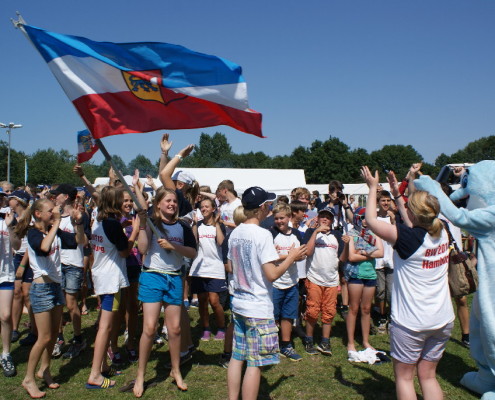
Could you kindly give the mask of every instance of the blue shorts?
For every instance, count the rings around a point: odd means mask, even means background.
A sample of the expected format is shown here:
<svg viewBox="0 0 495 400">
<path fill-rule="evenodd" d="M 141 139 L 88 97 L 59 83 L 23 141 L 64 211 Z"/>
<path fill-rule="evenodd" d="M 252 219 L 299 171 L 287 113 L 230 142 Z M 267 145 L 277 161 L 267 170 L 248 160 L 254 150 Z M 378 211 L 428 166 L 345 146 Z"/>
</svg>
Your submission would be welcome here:
<svg viewBox="0 0 495 400">
<path fill-rule="evenodd" d="M 193 276 L 191 280 L 191 293 L 196 294 L 207 292 L 218 293 L 228 290 L 226 279 L 206 278 Z"/>
<path fill-rule="evenodd" d="M 65 301 L 61 286 L 59 283 L 52 282 L 46 283 L 39 283 L 33 282 L 30 289 L 29 295 L 33 312 L 34 313 L 39 313 L 46 312 L 51 310 L 57 306 L 61 306 L 65 305 Z"/>
<path fill-rule="evenodd" d="M 29 264 L 30 263 L 27 263 L 24 268 L 24 272 L 23 273 L 22 278 L 21 278 L 15 280 L 22 280 L 22 282 L 28 283 L 32 283 L 33 279 L 33 272 Z M 24 255 L 23 253 L 16 253 L 14 256 L 13 260 L 16 274 L 21 262 Z"/>
<path fill-rule="evenodd" d="M 286 289 L 280 289 L 273 287 L 273 293 L 274 315 L 275 320 L 279 320 L 283 318 L 288 319 L 297 319 L 298 313 L 299 295 L 298 284 Z"/>
<path fill-rule="evenodd" d="M 246 361 L 248 367 L 258 367 L 275 364 L 279 364 L 279 354 L 278 329 L 273 319 L 262 319 L 245 317 L 235 313 L 233 314 L 234 322 L 234 327 L 233 348 L 232 357 L 237 360 L 242 361 Z"/>
<path fill-rule="evenodd" d="M 377 280 L 375 279 L 365 279 L 353 278 L 349 278 L 347 282 L 349 284 L 361 284 L 365 286 L 366 287 L 376 287 Z"/>
<path fill-rule="evenodd" d="M 164 302 L 173 305 L 182 305 L 183 299 L 183 284 L 181 275 L 176 275 L 154 272 L 149 272 L 143 271 L 140 276 L 139 281 L 138 299 L 144 303 L 151 303 Z"/>
<path fill-rule="evenodd" d="M 81 289 L 84 275 L 83 272 L 83 268 L 78 267 L 70 265 L 62 264 L 61 263 L 62 280 L 61 282 L 62 290 L 67 293 L 74 294 L 78 293 Z"/>
<path fill-rule="evenodd" d="M 139 282 L 139 280 L 141 272 L 141 266 L 137 265 L 131 265 L 126 267 L 127 269 L 127 274 L 129 283 L 134 283 Z"/>
<path fill-rule="evenodd" d="M 3 282 L 1 283 L 0 284 L 0 290 L 14 290 L 14 282 Z"/>
<path fill-rule="evenodd" d="M 119 293 L 112 294 L 108 294 L 100 295 L 101 305 L 101 309 L 105 311 L 114 312 L 119 310 L 121 295 L 120 291 Z"/>
</svg>

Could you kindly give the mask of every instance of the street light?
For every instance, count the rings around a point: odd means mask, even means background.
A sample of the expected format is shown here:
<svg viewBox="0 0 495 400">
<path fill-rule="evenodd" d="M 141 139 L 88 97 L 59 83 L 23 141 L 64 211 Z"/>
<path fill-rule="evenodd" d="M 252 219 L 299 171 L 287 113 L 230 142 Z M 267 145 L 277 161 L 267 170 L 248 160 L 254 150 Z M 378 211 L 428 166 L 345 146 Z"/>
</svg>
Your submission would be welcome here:
<svg viewBox="0 0 495 400">
<path fill-rule="evenodd" d="M 3 123 L 0 123 L 0 128 L 2 128 L 7 129 L 8 141 L 8 158 L 7 177 L 7 181 L 10 182 L 10 159 L 11 139 L 11 130 L 13 129 L 22 128 L 22 124 L 15 124 L 11 121 L 8 125 Z"/>
</svg>

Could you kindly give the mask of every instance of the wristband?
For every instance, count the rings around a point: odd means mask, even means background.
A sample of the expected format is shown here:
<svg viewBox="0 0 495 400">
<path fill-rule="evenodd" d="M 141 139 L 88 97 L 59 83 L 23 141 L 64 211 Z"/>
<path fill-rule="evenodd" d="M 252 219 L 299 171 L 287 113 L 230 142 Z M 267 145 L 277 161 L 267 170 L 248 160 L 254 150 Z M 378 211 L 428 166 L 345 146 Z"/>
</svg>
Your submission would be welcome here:
<svg viewBox="0 0 495 400">
<path fill-rule="evenodd" d="M 179 161 L 182 161 L 183 159 L 183 158 L 180 154 L 176 154 L 175 157 L 179 158 Z"/>
<path fill-rule="evenodd" d="M 26 266 L 27 265 L 19 264 L 19 268 L 25 268 Z"/>
<path fill-rule="evenodd" d="M 346 210 L 350 209 L 352 207 L 348 206 L 344 206 L 343 208 Z"/>
<path fill-rule="evenodd" d="M 141 227 L 140 225 L 139 230 L 142 231 L 146 229 L 146 227 Z"/>
<path fill-rule="evenodd" d="M 397 200 L 403 197 L 402 195 L 397 195 L 399 196 L 394 196 L 394 200 Z"/>
</svg>

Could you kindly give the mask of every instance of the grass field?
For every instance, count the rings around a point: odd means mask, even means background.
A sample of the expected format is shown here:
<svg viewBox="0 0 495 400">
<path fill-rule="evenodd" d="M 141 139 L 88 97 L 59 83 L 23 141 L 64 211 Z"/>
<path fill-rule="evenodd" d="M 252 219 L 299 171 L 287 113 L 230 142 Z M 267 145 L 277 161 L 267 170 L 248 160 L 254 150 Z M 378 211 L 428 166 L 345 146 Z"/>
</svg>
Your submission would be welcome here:
<svg viewBox="0 0 495 400">
<path fill-rule="evenodd" d="M 337 315 L 332 332 L 331 341 L 334 354 L 331 358 L 322 355 L 312 356 L 305 354 L 300 339 L 295 339 L 296 350 L 303 356 L 303 361 L 296 363 L 282 357 L 280 363 L 263 371 L 259 399 L 378 399 L 383 400 L 395 398 L 394 378 L 391 363 L 377 365 L 353 364 L 348 362 L 345 345 L 345 325 L 343 320 Z M 193 333 L 198 349 L 191 362 L 182 367 L 182 373 L 189 386 L 188 392 L 179 392 L 168 376 L 168 371 L 164 366 L 169 360 L 167 344 L 153 350 L 147 372 L 146 380 L 158 383 L 146 391 L 143 398 L 154 399 L 162 398 L 173 399 L 227 399 L 226 370 L 217 363 L 223 348 L 223 342 L 197 342 L 201 334 L 198 324 L 198 311 L 193 309 L 190 312 Z M 104 390 L 87 390 L 84 386 L 89 373 L 93 350 L 89 347 L 78 358 L 71 360 L 56 359 L 52 364 L 52 374 L 62 386 L 59 390 L 47 390 L 47 398 L 68 400 L 83 399 L 110 399 L 133 398 L 133 393 L 122 393 L 118 390 L 135 377 L 136 365 L 126 365 L 123 375 L 116 377 L 117 384 L 115 388 Z M 438 370 L 439 380 L 446 399 L 475 399 L 480 398 L 460 387 L 459 380 L 463 374 L 476 368 L 468 350 L 461 345 L 459 327 L 457 321 L 454 331 Z M 13 345 L 12 353 L 18 368 L 18 375 L 13 378 L 2 378 L 1 382 L 0 399 L 22 399 L 28 397 L 21 384 L 25 372 L 29 348 L 20 347 L 17 343 Z M 94 325 L 97 316 L 92 299 L 87 304 L 94 310 L 88 315 L 83 317 L 83 332 L 88 341 L 88 345 L 92 345 L 96 331 Z M 388 351 L 389 345 L 388 335 L 371 336 L 371 342 L 376 348 Z M 64 330 L 66 340 L 72 337 L 72 329 L 69 323 Z M 314 337 L 319 338 L 319 330 Z"/>
</svg>

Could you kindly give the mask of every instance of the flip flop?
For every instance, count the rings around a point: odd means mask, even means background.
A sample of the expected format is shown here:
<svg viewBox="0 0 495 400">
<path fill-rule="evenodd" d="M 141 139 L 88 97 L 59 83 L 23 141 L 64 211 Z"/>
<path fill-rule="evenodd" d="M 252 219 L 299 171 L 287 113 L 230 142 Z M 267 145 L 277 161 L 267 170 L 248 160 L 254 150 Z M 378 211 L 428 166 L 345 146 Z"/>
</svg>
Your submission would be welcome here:
<svg viewBox="0 0 495 400">
<path fill-rule="evenodd" d="M 111 383 L 110 379 L 109 379 L 105 377 L 103 381 L 100 385 L 98 385 L 87 383 L 85 384 L 86 389 L 104 389 L 111 388 L 115 385 Z"/>
<path fill-rule="evenodd" d="M 81 311 L 81 315 L 87 315 L 89 314 L 89 310 L 87 308 L 83 308 Z"/>
<path fill-rule="evenodd" d="M 122 375 L 124 373 L 120 370 L 119 370 L 113 366 L 109 366 L 111 367 L 106 371 L 102 371 L 101 374 L 106 378 L 110 378 L 110 377 Z"/>
</svg>

